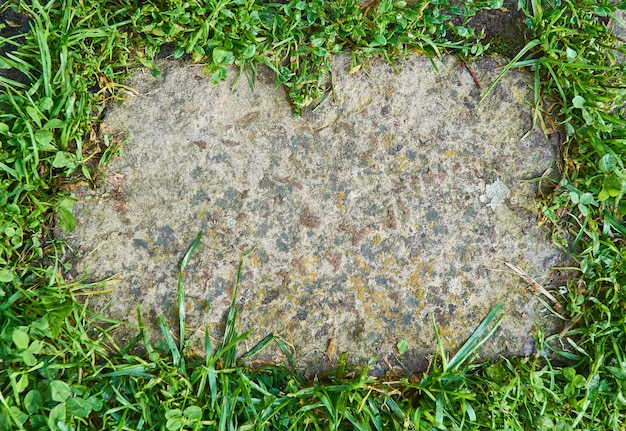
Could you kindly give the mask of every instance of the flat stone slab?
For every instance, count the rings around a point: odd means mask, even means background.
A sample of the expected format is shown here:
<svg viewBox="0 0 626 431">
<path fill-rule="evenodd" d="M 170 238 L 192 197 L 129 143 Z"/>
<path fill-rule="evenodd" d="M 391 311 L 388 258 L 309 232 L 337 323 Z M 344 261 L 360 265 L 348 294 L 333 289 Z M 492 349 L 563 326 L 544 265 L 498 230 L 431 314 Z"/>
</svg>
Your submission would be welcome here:
<svg viewBox="0 0 626 431">
<path fill-rule="evenodd" d="M 262 70 L 253 93 L 245 77 L 213 86 L 200 67 L 163 60 L 160 79 L 140 70 L 129 83 L 138 93 L 109 111 L 104 122 L 105 131 L 130 135 L 121 155 L 108 168 L 105 184 L 99 190 L 78 190 L 76 232 L 64 236 L 73 250 L 73 276 L 87 273 L 89 281 L 114 276 L 113 295 L 90 300 L 97 310 L 110 300 L 106 315 L 135 322 L 136 303 L 140 304 L 145 322 L 156 335 L 155 318 L 161 312 L 176 326 L 176 279 L 179 262 L 199 231 L 206 232 L 185 273 L 187 322 L 201 341 L 206 324 L 217 337 L 232 297 L 238 263 L 243 252 L 255 249 L 245 260 L 239 291 L 239 329 L 255 328 L 249 345 L 272 331 L 292 343 L 303 366 L 316 370 L 334 364 L 341 351 L 350 352 L 350 361 L 362 363 L 376 353 L 381 364 L 396 365 L 398 360 L 409 368 L 423 368 L 435 345 L 431 319 L 433 315 L 448 349 L 458 348 L 498 302 L 506 302 L 504 322 L 484 351 L 488 354 L 530 354 L 534 346 L 530 333 L 536 320 L 548 324 L 538 295 L 503 263 L 516 265 L 541 283 L 547 283 L 550 268 L 562 259 L 545 232 L 536 225 L 535 185 L 522 181 L 542 175 L 553 163 L 554 149 L 538 128 L 530 132 L 532 94 L 528 78 L 511 71 L 484 102 L 471 70 L 450 56 L 443 63 L 416 56 L 406 60 L 397 75 L 386 63 L 375 62 L 365 70 L 349 74 L 349 57 L 334 58 L 331 95 L 323 105 L 295 120 L 283 88 L 275 86 L 272 73 Z M 483 91 L 499 72 L 497 60 L 486 59 L 470 66 Z M 410 345 L 408 353 L 399 357 L 395 344 L 403 338 Z"/>
</svg>

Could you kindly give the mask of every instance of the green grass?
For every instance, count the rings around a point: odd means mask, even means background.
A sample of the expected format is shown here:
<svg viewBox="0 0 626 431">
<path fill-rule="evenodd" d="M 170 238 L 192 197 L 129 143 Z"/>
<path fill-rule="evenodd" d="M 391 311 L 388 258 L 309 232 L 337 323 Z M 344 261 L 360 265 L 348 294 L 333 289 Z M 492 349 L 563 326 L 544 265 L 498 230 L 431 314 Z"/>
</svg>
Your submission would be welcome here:
<svg viewBox="0 0 626 431">
<path fill-rule="evenodd" d="M 176 335 L 160 320 L 164 343 L 153 347 L 141 329 L 129 345 L 119 347 L 109 334 L 122 324 L 94 315 L 80 298 L 101 292 L 105 284 L 64 283 L 61 244 L 49 232 L 56 213 L 62 228 L 71 232 L 75 224 L 68 184 L 85 180 L 98 183 L 100 171 L 117 148 L 98 133 L 98 117 L 133 69 L 145 65 L 158 74 L 152 59 L 165 44 L 172 44 L 174 56 L 207 63 L 206 73 L 219 82 L 233 66 L 253 84 L 258 64 L 274 69 L 278 84 L 288 87 L 295 115 L 324 96 L 332 53 L 351 51 L 354 69 L 374 56 L 393 62 L 416 52 L 434 57 L 449 51 L 467 58 L 488 51 L 471 28 L 450 19 L 454 16 L 470 17 L 481 8 L 499 6 L 497 1 L 477 1 L 456 6 L 444 0 L 410 3 L 383 1 L 363 11 L 355 0 L 270 2 L 246 0 L 170 1 L 62 1 L 45 3 L 13 0 L 2 4 L 31 17 L 31 30 L 25 35 L 1 39 L 0 68 L 12 73 L 0 79 L 0 430 L 183 429 L 393 430 L 397 429 L 626 430 L 626 227 L 623 222 L 626 207 L 625 67 L 615 60 L 615 38 L 606 30 L 614 11 L 626 3 L 594 0 L 521 0 L 532 38 L 506 69 L 523 68 L 535 76 L 535 120 L 548 132 L 563 131 L 562 171 L 540 179 L 553 189 L 542 203 L 542 222 L 550 226 L 555 244 L 564 248 L 577 264 L 577 273 L 562 300 L 569 323 L 564 333 L 548 336 L 538 333 L 538 355 L 473 363 L 474 353 L 498 324 L 496 307 L 465 345 L 450 359 L 440 346 L 428 372 L 383 382 L 342 361 L 326 375 L 309 381 L 295 365 L 293 350 L 271 334 L 248 352 L 237 352 L 247 334 L 235 331 L 236 310 L 234 297 L 222 343 L 213 347 L 207 334 L 204 353 L 192 352 L 186 342 L 183 277 L 185 265 L 200 239 L 200 234 L 181 263 L 178 287 L 179 321 Z M 247 360 L 270 343 L 276 343 L 286 356 L 285 364 L 248 367 Z"/>
</svg>

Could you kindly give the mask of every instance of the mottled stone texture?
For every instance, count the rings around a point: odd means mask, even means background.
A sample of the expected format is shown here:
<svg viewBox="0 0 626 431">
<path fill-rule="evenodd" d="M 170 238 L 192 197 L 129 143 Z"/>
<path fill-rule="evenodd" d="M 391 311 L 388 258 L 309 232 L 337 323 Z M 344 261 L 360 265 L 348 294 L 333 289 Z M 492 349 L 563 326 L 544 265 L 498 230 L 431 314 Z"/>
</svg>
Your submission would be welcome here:
<svg viewBox="0 0 626 431">
<path fill-rule="evenodd" d="M 199 230 L 207 233 L 185 272 L 187 320 L 198 336 L 207 324 L 217 336 L 232 295 L 238 262 L 244 250 L 255 249 L 245 260 L 239 291 L 240 329 L 254 328 L 252 341 L 272 332 L 279 333 L 296 348 L 298 360 L 312 371 L 335 363 L 339 352 L 348 351 L 351 362 L 363 362 L 376 353 L 381 364 L 401 362 L 411 369 L 425 366 L 424 357 L 435 348 L 431 316 L 435 317 L 447 348 L 459 347 L 497 302 L 505 301 L 506 318 L 484 353 L 529 354 L 534 346 L 529 334 L 535 320 L 545 321 L 538 298 L 503 262 L 518 266 L 543 283 L 560 257 L 536 222 L 533 185 L 521 181 L 541 175 L 553 163 L 553 149 L 539 129 L 527 133 L 531 126 L 529 79 L 511 71 L 484 102 L 469 69 L 451 57 L 434 67 L 426 57 L 410 57 L 396 74 L 389 65 L 377 62 L 357 73 L 349 74 L 349 58 L 335 58 L 330 96 L 320 108 L 294 119 L 283 89 L 276 87 L 270 74 L 263 71 L 253 93 L 245 77 L 215 86 L 202 74 L 202 68 L 169 61 L 161 63 L 162 78 L 154 78 L 146 71 L 137 72 L 130 83 L 138 93 L 106 113 L 105 130 L 130 134 L 122 155 L 110 165 L 104 187 L 95 191 L 80 190 L 75 212 L 78 222 L 77 231 L 65 237 L 73 249 L 74 275 L 86 273 L 91 281 L 115 275 L 114 295 L 91 302 L 97 308 L 111 300 L 107 315 L 133 321 L 136 303 L 140 303 L 146 323 L 153 327 L 156 314 L 163 312 L 174 326 L 177 265 Z M 498 73 L 496 60 L 484 60 L 471 66 L 484 90 Z M 399 358 L 394 347 L 400 338 L 409 341 L 409 352 Z M 332 339 L 334 351 L 326 349 Z"/>
<path fill-rule="evenodd" d="M 620 22 L 615 21 L 617 20 L 611 20 L 611 29 L 614 34 L 620 38 L 620 45 L 622 45 L 624 40 L 626 40 L 626 28 L 622 27 L 621 23 L 626 23 L 626 11 L 622 10 L 617 10 L 614 15 Z M 619 62 L 624 63 L 624 56 L 620 53 L 616 53 L 616 56 Z"/>
</svg>

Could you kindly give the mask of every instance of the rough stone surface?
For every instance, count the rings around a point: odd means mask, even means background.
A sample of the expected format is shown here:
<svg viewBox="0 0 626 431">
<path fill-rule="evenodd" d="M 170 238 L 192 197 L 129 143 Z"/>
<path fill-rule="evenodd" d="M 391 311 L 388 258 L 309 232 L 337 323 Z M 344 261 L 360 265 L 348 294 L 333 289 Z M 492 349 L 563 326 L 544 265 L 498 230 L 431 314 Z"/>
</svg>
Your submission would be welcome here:
<svg viewBox="0 0 626 431">
<path fill-rule="evenodd" d="M 505 302 L 506 317 L 484 354 L 529 354 L 534 347 L 530 333 L 536 320 L 547 323 L 536 294 L 502 262 L 518 266 L 541 283 L 548 283 L 549 269 L 561 259 L 545 232 L 536 226 L 534 186 L 521 181 L 539 176 L 553 163 L 553 147 L 538 129 L 527 133 L 531 126 L 529 79 L 511 71 L 486 100 L 479 104 L 481 93 L 469 69 L 451 57 L 435 66 L 423 56 L 408 59 L 397 75 L 387 64 L 373 63 L 368 69 L 349 75 L 349 59 L 339 56 L 334 62 L 331 96 L 316 110 L 294 119 L 283 89 L 275 87 L 272 74 L 263 71 L 253 93 L 245 78 L 213 86 L 200 67 L 163 61 L 159 80 L 142 70 L 129 83 L 138 93 L 109 111 L 104 122 L 105 130 L 130 134 L 122 155 L 110 165 L 104 186 L 95 191 L 78 190 L 77 231 L 65 236 L 73 252 L 74 269 L 68 277 L 86 273 L 91 281 L 115 275 L 114 295 L 90 301 L 96 309 L 111 301 L 105 314 L 134 322 L 136 302 L 141 305 L 145 322 L 154 330 L 155 315 L 163 312 L 175 328 L 177 265 L 199 230 L 206 233 L 185 274 L 187 319 L 199 340 L 206 324 L 217 337 L 232 296 L 238 262 L 243 252 L 255 248 L 245 261 L 239 289 L 240 329 L 255 328 L 249 345 L 270 332 L 279 333 L 294 346 L 301 364 L 313 371 L 334 364 L 341 351 L 349 351 L 350 362 L 363 362 L 377 353 L 381 366 L 402 363 L 411 369 L 425 367 L 425 356 L 435 348 L 431 316 L 435 318 L 447 349 L 458 348 L 497 302 Z M 471 66 L 484 90 L 498 73 L 496 60 L 486 59 Z M 399 358 L 395 345 L 401 338 L 409 342 L 409 352 Z"/>
<path fill-rule="evenodd" d="M 622 25 L 626 23 L 626 11 L 619 10 L 614 13 L 617 20 L 611 20 L 611 25 L 610 27 L 613 33 L 620 38 L 621 38 L 620 43 L 623 44 L 623 41 L 626 40 L 626 28 Z M 616 55 L 618 61 L 624 63 L 625 58 L 623 54 L 617 52 Z"/>
</svg>

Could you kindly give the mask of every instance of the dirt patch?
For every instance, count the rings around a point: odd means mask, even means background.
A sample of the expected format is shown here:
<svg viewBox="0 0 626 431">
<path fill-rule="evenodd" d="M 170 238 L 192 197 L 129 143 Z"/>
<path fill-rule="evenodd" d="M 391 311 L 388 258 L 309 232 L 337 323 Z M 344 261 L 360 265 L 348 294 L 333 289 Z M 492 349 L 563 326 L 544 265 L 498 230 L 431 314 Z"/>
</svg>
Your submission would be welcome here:
<svg viewBox="0 0 626 431">
<path fill-rule="evenodd" d="M 24 43 L 25 39 L 23 35 L 29 31 L 30 21 L 29 16 L 19 13 L 15 3 L 7 0 L 0 0 L 0 22 L 4 27 L 0 26 L 0 37 L 8 39 L 12 38 L 13 44 L 6 42 L 0 46 L 0 56 L 3 56 L 12 51 L 20 44 Z M 28 83 L 27 77 L 19 71 L 11 68 L 0 68 L 0 76 L 22 83 Z"/>
<path fill-rule="evenodd" d="M 502 8 L 498 9 L 484 10 L 480 11 L 469 21 L 467 25 L 476 29 L 477 33 L 484 32 L 484 38 L 482 42 L 490 44 L 489 52 L 495 53 L 510 58 L 514 57 L 525 45 L 529 40 L 531 33 L 525 22 L 526 17 L 523 11 L 517 9 L 517 0 L 505 0 Z"/>
</svg>

